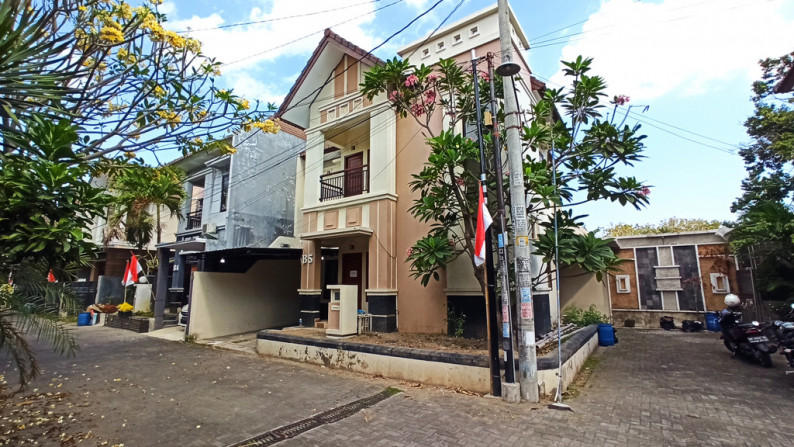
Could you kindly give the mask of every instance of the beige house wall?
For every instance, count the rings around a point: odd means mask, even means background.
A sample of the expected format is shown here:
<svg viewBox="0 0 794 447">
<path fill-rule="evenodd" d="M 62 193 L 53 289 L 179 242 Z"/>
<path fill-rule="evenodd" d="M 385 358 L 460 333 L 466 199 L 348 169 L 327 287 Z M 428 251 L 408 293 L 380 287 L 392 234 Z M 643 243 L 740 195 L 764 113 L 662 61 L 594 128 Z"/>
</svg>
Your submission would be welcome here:
<svg viewBox="0 0 794 447">
<path fill-rule="evenodd" d="M 419 195 L 411 191 L 409 183 L 412 174 L 420 172 L 430 153 L 430 149 L 425 143 L 421 128 L 412 118 L 398 119 L 396 138 L 398 153 L 396 157 L 396 177 L 403 180 L 397 182 L 396 187 L 397 196 L 395 225 L 396 229 L 396 248 L 399 260 L 396 271 L 397 281 L 398 331 L 406 332 L 440 333 L 446 331 L 446 295 L 444 291 L 447 283 L 447 274 L 441 270 L 439 281 L 431 280 L 426 288 L 422 286 L 419 279 L 415 279 L 411 276 L 410 263 L 406 262 L 409 251 L 416 241 L 427 234 L 430 226 L 414 218 L 410 213 L 410 208 Z M 432 127 L 441 129 L 441 115 L 437 114 L 433 118 Z"/>
<path fill-rule="evenodd" d="M 609 295 L 606 282 L 597 281 L 595 274 L 586 272 L 577 267 L 562 268 L 560 279 L 561 283 L 560 294 L 561 308 L 571 305 L 583 309 L 589 309 L 590 305 L 595 305 L 599 312 L 603 314 L 609 315 L 611 310 L 609 300 Z M 554 303 L 550 303 L 554 307 Z"/>
<path fill-rule="evenodd" d="M 189 334 L 199 339 L 223 336 L 294 324 L 299 311 L 300 302 L 297 291 L 299 281 L 297 260 L 260 260 L 244 273 L 195 272 L 193 276 Z"/>
</svg>

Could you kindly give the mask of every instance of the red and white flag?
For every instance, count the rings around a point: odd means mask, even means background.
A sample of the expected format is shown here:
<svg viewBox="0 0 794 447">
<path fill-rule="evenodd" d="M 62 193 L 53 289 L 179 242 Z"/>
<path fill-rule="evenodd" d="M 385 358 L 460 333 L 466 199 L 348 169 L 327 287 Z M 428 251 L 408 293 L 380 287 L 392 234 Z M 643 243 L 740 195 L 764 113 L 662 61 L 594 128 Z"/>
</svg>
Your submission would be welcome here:
<svg viewBox="0 0 794 447">
<path fill-rule="evenodd" d="M 57 281 L 51 269 L 50 269 L 47 276 L 47 281 L 52 283 L 53 282 L 57 282 Z"/>
<path fill-rule="evenodd" d="M 475 247 L 474 262 L 477 267 L 485 263 L 486 258 L 485 233 L 492 223 L 492 218 L 487 208 L 484 200 L 482 184 L 478 181 L 479 189 L 479 195 L 477 211 L 478 212 L 477 219 L 475 241 Z"/>
<path fill-rule="evenodd" d="M 133 253 L 131 259 L 127 264 L 124 275 L 122 281 L 122 285 L 127 286 L 132 285 L 138 282 L 139 273 L 143 273 L 143 270 L 136 257 Z"/>
</svg>

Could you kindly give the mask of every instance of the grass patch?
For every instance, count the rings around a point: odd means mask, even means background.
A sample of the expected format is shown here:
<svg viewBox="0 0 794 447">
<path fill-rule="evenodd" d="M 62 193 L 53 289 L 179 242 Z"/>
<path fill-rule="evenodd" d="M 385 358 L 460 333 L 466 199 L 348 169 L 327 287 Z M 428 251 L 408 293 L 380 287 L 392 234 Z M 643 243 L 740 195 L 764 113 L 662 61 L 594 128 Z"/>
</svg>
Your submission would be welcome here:
<svg viewBox="0 0 794 447">
<path fill-rule="evenodd" d="M 384 390 L 391 396 L 398 394 L 402 392 L 402 390 L 397 388 L 392 387 L 388 387 Z"/>
<path fill-rule="evenodd" d="M 566 398 L 575 398 L 579 396 L 584 389 L 588 381 L 594 370 L 602 359 L 598 356 L 590 355 L 584 363 L 574 379 L 569 385 L 567 389 L 563 394 Z"/>
</svg>

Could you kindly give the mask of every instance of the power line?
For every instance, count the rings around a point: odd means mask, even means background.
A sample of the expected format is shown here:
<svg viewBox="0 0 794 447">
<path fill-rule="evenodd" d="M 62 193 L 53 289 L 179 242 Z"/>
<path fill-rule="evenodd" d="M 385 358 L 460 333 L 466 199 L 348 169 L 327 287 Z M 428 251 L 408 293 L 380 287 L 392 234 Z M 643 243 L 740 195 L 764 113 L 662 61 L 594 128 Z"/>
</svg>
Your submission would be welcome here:
<svg viewBox="0 0 794 447">
<path fill-rule="evenodd" d="M 208 31 L 225 29 L 235 27 L 274 22 L 279 21 L 310 16 L 326 13 L 338 11 L 360 6 L 379 2 L 384 0 L 371 0 L 368 1 L 345 6 L 307 13 L 273 18 L 254 21 L 243 22 L 198 29 L 189 29 L 181 31 L 176 31 L 179 33 L 184 33 Z"/>
<path fill-rule="evenodd" d="M 657 119 L 652 118 L 632 112 L 627 107 L 621 107 L 627 109 L 627 113 L 630 113 L 633 118 L 638 121 L 662 131 L 680 138 L 697 144 L 709 148 L 733 155 L 737 154 L 736 150 L 739 146 L 730 144 L 698 133 L 687 130 L 678 126 L 673 125 Z M 736 149 L 729 149 L 708 144 L 679 134 L 654 124 L 646 120 L 646 119 L 699 137 L 730 146 Z M 544 77 L 535 74 L 535 76 L 549 83 L 560 87 L 560 85 Z"/>
<path fill-rule="evenodd" d="M 569 35 L 552 38 L 541 41 L 531 45 L 532 49 L 537 49 L 564 44 L 573 43 L 583 40 L 586 36 L 582 35 L 605 29 L 614 27 L 615 23 L 606 26 L 583 31 Z M 667 23 L 694 18 L 700 17 L 700 15 L 692 14 L 670 18 L 658 23 Z M 756 2 L 736 5 L 732 7 L 718 9 L 718 11 L 723 11 L 737 9 L 746 7 L 757 6 Z M 714 0 L 707 0 L 700 3 L 679 7 L 671 10 L 672 11 L 689 8 L 712 1 Z M 603 36 L 613 34 L 615 32 L 602 32 L 593 36 Z M 573 39 L 570 37 L 580 35 L 580 37 Z M 774 0 L 765 0 L 768 2 Z"/>
<path fill-rule="evenodd" d="M 435 34 L 450 18 L 459 8 L 466 0 L 460 0 L 459 2 L 451 11 L 441 22 L 413 51 L 409 56 L 404 59 L 409 59 L 415 54 L 418 49 L 426 44 Z"/>
<path fill-rule="evenodd" d="M 275 50 L 292 44 L 322 32 L 328 27 L 324 27 L 323 29 L 310 33 L 298 38 L 277 46 L 253 54 L 236 60 L 234 61 L 222 64 L 224 66 L 235 64 L 242 61 L 250 59 Z M 397 0 L 393 2 L 369 12 L 343 21 L 330 26 L 332 27 L 336 27 L 375 13 L 389 7 L 402 2 L 403 0 Z M 376 47 L 373 51 L 380 47 Z M 439 4 L 437 3 L 433 8 Z M 439 0 L 439 2 L 443 0 Z"/>
<path fill-rule="evenodd" d="M 641 116 L 643 119 L 648 120 L 670 127 L 689 134 L 708 140 L 718 143 L 726 145 L 736 149 L 742 148 L 738 145 L 730 143 L 704 135 L 670 124 L 650 117 L 646 115 L 640 115 L 635 112 L 628 111 L 633 116 Z"/>
</svg>

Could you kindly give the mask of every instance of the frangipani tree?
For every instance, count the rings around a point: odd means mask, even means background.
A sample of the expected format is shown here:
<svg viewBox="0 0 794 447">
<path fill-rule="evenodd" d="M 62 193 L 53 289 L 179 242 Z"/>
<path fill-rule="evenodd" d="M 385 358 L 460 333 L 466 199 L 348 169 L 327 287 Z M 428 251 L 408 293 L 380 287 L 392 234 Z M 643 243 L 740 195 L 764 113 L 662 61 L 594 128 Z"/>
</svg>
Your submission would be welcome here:
<svg viewBox="0 0 794 447">
<path fill-rule="evenodd" d="M 10 99 L 2 107 L 3 129 L 9 131 L 24 131 L 25 117 L 35 113 L 52 117 L 69 118 L 80 130 L 75 152 L 90 160 L 110 154 L 126 153 L 131 157 L 140 150 L 156 153 L 165 150 L 180 149 L 185 153 L 211 146 L 224 149 L 229 146 L 221 140 L 227 132 L 247 126 L 256 125 L 266 132 L 277 132 L 278 126 L 267 118 L 274 107 L 251 102 L 215 85 L 222 63 L 201 54 L 201 42 L 166 27 L 166 17 L 156 9 L 162 0 L 147 0 L 135 7 L 125 1 L 107 0 L 9 0 L 0 7 L 0 18 L 4 18 L 0 35 L 11 50 L 0 56 L 0 81 L 4 86 L 3 96 Z M 28 26 L 14 31 L 17 23 Z"/>
<path fill-rule="evenodd" d="M 552 227 L 552 212 L 556 209 L 559 227 L 560 262 L 562 266 L 576 265 L 601 277 L 616 265 L 617 259 L 605 240 L 590 232 L 581 232 L 581 216 L 573 215 L 572 208 L 585 202 L 608 200 L 640 208 L 648 202 L 649 188 L 633 177 L 617 175 L 617 167 L 629 167 L 642 158 L 643 136 L 638 134 L 639 127 L 620 126 L 603 117 L 606 84 L 602 78 L 589 75 L 591 60 L 580 58 L 566 64 L 566 75 L 572 79 L 571 87 L 545 91 L 541 100 L 533 105 L 533 118 L 522 130 L 526 158 L 524 164 L 526 193 L 531 203 L 530 212 L 534 220 L 543 230 L 534 243 L 534 250 L 548 262 L 553 258 L 555 249 Z M 479 171 L 479 153 L 477 143 L 464 135 L 474 126 L 475 104 L 472 76 L 452 60 L 442 60 L 435 67 L 417 66 L 393 58 L 365 74 L 362 91 L 370 99 L 384 93 L 395 111 L 403 118 L 411 117 L 421 126 L 431 152 L 423 170 L 413 175 L 412 188 L 418 193 L 410 212 L 418 219 L 431 225 L 428 234 L 416 242 L 408 254 L 413 274 L 425 285 L 458 256 L 465 254 L 471 258 L 475 275 L 484 289 L 482 269 L 473 264 L 473 244 L 476 221 L 477 183 Z M 489 101 L 490 81 L 486 73 L 478 73 L 483 110 Z M 432 114 L 443 113 L 447 132 L 434 128 Z M 503 112 L 500 108 L 495 129 L 502 133 Z M 547 267 L 533 281 L 544 282 L 551 269 Z M 569 123 L 553 115 L 558 108 L 564 110 Z M 487 159 L 490 167 L 491 137 L 486 134 Z M 498 77 L 495 88 L 498 98 L 502 95 L 503 87 Z M 544 156 L 537 156 L 539 149 L 545 154 L 554 153 L 554 163 Z M 488 173 L 487 178 L 493 183 L 494 174 Z"/>
</svg>

